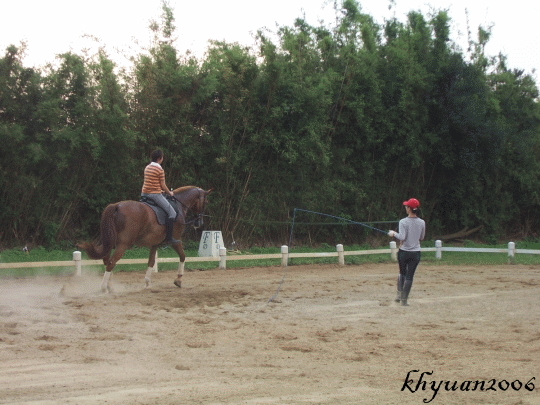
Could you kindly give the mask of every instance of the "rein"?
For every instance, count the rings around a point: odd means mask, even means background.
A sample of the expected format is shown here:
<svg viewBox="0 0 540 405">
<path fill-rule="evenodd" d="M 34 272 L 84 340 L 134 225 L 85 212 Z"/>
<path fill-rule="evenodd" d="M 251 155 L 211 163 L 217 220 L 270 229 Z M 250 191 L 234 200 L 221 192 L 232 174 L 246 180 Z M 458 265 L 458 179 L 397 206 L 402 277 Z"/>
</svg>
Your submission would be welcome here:
<svg viewBox="0 0 540 405">
<path fill-rule="evenodd" d="M 190 210 L 195 211 L 190 207 L 188 206 L 177 198 L 176 195 L 175 195 L 168 197 L 179 203 L 186 208 L 186 215 Z M 197 221 L 203 216 L 204 216 L 204 206 L 202 212 L 199 212 L 195 218 L 189 221 L 185 222 L 186 225 L 190 225 Z M 201 189 L 197 187 L 198 193 L 198 200 L 202 199 L 201 198 Z M 185 216 L 184 219 L 185 221 Z"/>
</svg>

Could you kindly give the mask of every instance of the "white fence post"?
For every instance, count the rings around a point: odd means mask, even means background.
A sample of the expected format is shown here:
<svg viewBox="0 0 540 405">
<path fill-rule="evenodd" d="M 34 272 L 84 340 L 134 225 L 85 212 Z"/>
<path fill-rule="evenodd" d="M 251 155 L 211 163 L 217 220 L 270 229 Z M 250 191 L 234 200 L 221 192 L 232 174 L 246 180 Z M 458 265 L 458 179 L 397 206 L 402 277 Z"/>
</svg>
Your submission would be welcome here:
<svg viewBox="0 0 540 405">
<path fill-rule="evenodd" d="M 281 248 L 281 252 L 282 256 L 281 261 L 281 265 L 282 267 L 286 267 L 288 263 L 288 246 L 286 245 L 282 245 Z"/>
<path fill-rule="evenodd" d="M 396 242 L 395 241 L 391 241 L 390 244 L 391 256 L 391 260 L 396 261 L 397 261 L 397 251 L 398 251 Z"/>
<path fill-rule="evenodd" d="M 508 263 L 511 264 L 515 264 L 515 243 L 513 242 L 509 242 L 508 245 Z"/>
<path fill-rule="evenodd" d="M 73 254 L 73 259 L 75 263 L 75 275 L 77 276 L 81 276 L 82 272 L 81 271 L 81 252 L 79 251 L 74 251 Z"/>
<path fill-rule="evenodd" d="M 344 256 L 344 248 L 342 244 L 337 244 L 336 247 L 338 255 L 338 261 L 339 265 L 345 265 Z"/>
<path fill-rule="evenodd" d="M 436 259 L 440 260 L 442 257 L 442 241 L 440 240 L 436 240 L 435 243 L 436 250 L 435 255 Z"/>
<path fill-rule="evenodd" d="M 226 269 L 226 252 L 227 254 L 226 248 L 222 247 L 219 250 L 219 255 L 220 259 L 219 264 L 219 269 L 224 270 Z"/>
</svg>

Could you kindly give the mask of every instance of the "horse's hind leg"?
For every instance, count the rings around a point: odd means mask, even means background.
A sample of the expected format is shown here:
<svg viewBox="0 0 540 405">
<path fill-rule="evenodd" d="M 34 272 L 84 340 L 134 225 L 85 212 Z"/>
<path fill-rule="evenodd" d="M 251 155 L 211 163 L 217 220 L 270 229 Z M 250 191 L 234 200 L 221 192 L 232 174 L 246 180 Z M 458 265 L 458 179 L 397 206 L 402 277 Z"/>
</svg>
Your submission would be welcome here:
<svg viewBox="0 0 540 405">
<path fill-rule="evenodd" d="M 109 271 L 107 271 L 108 265 L 110 261 L 110 254 L 108 254 L 103 258 L 103 262 L 106 268 L 105 272 L 103 276 L 101 287 L 102 292 L 107 292 L 110 281 L 110 277 L 112 273 Z"/>
<path fill-rule="evenodd" d="M 101 288 L 102 292 L 104 293 L 108 291 L 111 292 L 111 284 L 110 277 L 112 273 L 112 271 L 108 271 L 106 270 L 103 276 Z"/>
<path fill-rule="evenodd" d="M 181 280 L 184 273 L 185 257 L 185 255 L 181 241 L 180 243 L 172 245 L 173 249 L 178 253 L 180 259 L 177 278 L 174 282 L 175 286 L 181 287 Z"/>
<path fill-rule="evenodd" d="M 156 256 L 157 246 L 152 246 L 154 247 L 151 247 L 149 255 L 148 266 L 145 277 L 145 283 L 147 289 L 151 286 L 151 276 L 154 271 L 155 267 L 155 262 Z"/>
<path fill-rule="evenodd" d="M 102 289 L 102 292 L 112 292 L 112 287 L 110 278 L 112 274 L 112 271 L 118 261 L 123 255 L 127 247 L 128 246 L 120 245 L 115 249 L 111 259 L 107 260 L 107 262 L 104 258 L 104 263 L 106 266 L 106 270 L 103 277 L 101 289 Z"/>
</svg>

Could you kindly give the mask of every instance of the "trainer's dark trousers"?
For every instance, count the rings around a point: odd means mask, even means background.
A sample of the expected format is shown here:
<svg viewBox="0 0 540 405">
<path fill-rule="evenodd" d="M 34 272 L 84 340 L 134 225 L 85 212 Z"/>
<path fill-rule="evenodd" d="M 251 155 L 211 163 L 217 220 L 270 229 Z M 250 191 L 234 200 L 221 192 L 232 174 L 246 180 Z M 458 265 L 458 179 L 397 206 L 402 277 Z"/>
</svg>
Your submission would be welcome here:
<svg viewBox="0 0 540 405">
<path fill-rule="evenodd" d="M 399 265 L 398 290 L 402 292 L 402 300 L 407 300 L 411 289 L 415 272 L 418 265 L 420 261 L 421 255 L 421 251 L 405 251 L 400 249 L 397 256 Z"/>
</svg>

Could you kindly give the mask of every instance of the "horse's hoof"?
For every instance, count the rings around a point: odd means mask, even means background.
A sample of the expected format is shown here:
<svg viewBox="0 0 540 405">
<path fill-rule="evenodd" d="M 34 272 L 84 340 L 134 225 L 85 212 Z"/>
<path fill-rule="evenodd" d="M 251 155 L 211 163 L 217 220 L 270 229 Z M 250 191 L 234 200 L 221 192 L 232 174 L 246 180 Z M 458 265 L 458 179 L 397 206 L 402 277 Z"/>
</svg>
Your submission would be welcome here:
<svg viewBox="0 0 540 405">
<path fill-rule="evenodd" d="M 145 280 L 145 288 L 148 289 L 151 287 L 151 283 L 150 280 L 146 279 Z"/>
<path fill-rule="evenodd" d="M 181 280 L 177 279 L 174 281 L 174 283 L 177 287 L 181 288 Z"/>
</svg>

